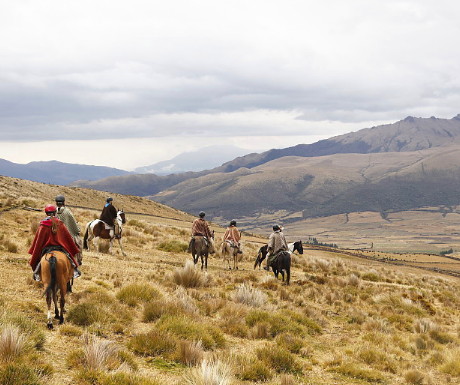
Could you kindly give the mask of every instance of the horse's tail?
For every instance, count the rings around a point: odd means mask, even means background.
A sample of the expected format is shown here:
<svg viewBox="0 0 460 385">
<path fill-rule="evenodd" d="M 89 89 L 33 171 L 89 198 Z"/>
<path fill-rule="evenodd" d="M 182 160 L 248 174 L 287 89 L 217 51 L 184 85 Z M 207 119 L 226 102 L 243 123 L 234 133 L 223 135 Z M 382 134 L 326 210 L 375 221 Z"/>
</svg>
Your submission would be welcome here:
<svg viewBox="0 0 460 385">
<path fill-rule="evenodd" d="M 254 264 L 254 269 L 256 268 L 259 263 L 259 267 L 261 263 L 260 256 L 261 258 L 261 252 L 259 249 L 259 251 Z"/>
<path fill-rule="evenodd" d="M 291 253 L 285 251 L 284 256 L 281 266 L 282 264 L 282 268 L 286 271 L 286 282 L 288 286 L 290 282 L 290 277 L 291 259 Z"/>
<path fill-rule="evenodd" d="M 56 271 L 57 259 L 55 255 L 51 254 L 48 260 L 50 272 L 50 282 L 46 289 L 45 290 L 43 295 L 48 295 L 54 290 L 56 283 Z"/>
<path fill-rule="evenodd" d="M 83 241 L 83 248 L 87 250 L 88 250 L 88 242 L 89 232 L 90 224 L 93 222 L 88 222 L 86 226 L 85 233 Z"/>
</svg>

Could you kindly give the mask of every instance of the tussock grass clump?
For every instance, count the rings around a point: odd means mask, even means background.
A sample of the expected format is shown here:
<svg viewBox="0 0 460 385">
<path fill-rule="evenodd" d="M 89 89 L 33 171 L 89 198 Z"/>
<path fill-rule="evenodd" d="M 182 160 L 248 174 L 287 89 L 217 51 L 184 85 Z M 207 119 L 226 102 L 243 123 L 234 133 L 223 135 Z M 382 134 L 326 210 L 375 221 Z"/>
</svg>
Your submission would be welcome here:
<svg viewBox="0 0 460 385">
<path fill-rule="evenodd" d="M 115 317 L 111 316 L 105 309 L 100 307 L 95 303 L 87 302 L 83 302 L 85 303 L 78 304 L 74 306 L 68 311 L 67 320 L 79 326 L 89 326 L 96 323 L 103 323 L 108 322 L 115 319 Z"/>
<path fill-rule="evenodd" d="M 46 384 L 40 378 L 34 369 L 27 365 L 16 363 L 10 363 L 0 368 L 0 384 L 5 385 L 39 385 Z"/>
<path fill-rule="evenodd" d="M 407 372 L 406 372 L 404 376 L 405 381 L 409 384 L 416 385 L 423 385 L 425 380 L 425 375 L 419 371 L 415 370 L 411 370 Z"/>
<path fill-rule="evenodd" d="M 203 347 L 201 341 L 179 341 L 174 357 L 176 361 L 180 362 L 188 366 L 195 366 L 202 362 L 204 356 L 204 352 Z"/>
<path fill-rule="evenodd" d="M 137 367 L 132 358 L 128 353 L 123 351 L 112 341 L 101 339 L 89 334 L 85 334 L 80 338 L 83 342 L 83 348 L 71 352 L 67 358 L 67 362 L 70 367 L 81 368 L 89 372 L 95 372 L 109 370 L 116 370 L 123 366 L 127 366 L 133 369 Z"/>
<path fill-rule="evenodd" d="M 137 354 L 146 356 L 169 355 L 173 353 L 176 349 L 177 345 L 177 339 L 169 333 L 161 330 L 157 330 L 153 329 L 147 333 L 141 334 L 135 336 L 129 341 L 128 346 L 131 350 Z"/>
<path fill-rule="evenodd" d="M 80 337 L 83 333 L 82 329 L 78 327 L 71 325 L 67 324 L 65 325 L 61 325 L 59 329 L 59 333 L 63 335 L 75 337 Z"/>
<path fill-rule="evenodd" d="M 187 260 L 184 267 L 176 269 L 173 273 L 173 279 L 176 284 L 182 286 L 186 288 L 200 287 L 204 285 L 205 281 L 202 273 L 197 269 L 192 261 Z"/>
<path fill-rule="evenodd" d="M 242 338 L 246 338 L 249 334 L 249 329 L 245 321 L 245 316 L 247 312 L 246 308 L 235 304 L 229 304 L 221 311 L 220 316 L 220 326 L 225 333 L 238 337 Z"/>
<path fill-rule="evenodd" d="M 294 335 L 290 333 L 282 333 L 276 337 L 276 343 L 280 346 L 286 349 L 292 353 L 299 354 L 301 350 L 304 346 L 304 339 L 300 337 Z"/>
<path fill-rule="evenodd" d="M 273 377 L 273 373 L 271 369 L 267 365 L 267 364 L 259 360 L 254 357 L 249 358 L 245 356 L 243 357 L 237 357 L 238 367 L 240 368 L 236 376 L 240 379 L 244 381 L 265 382 L 269 380 Z"/>
<path fill-rule="evenodd" d="M 158 322 L 156 326 L 159 331 L 170 333 L 181 339 L 184 339 L 190 341 L 197 341 L 201 340 L 204 348 L 207 350 L 223 347 L 225 343 L 225 339 L 223 334 L 220 329 L 208 323 L 198 321 L 187 316 L 168 316 L 166 317 L 162 317 Z"/>
<path fill-rule="evenodd" d="M 331 368 L 329 370 L 343 375 L 352 378 L 359 379 L 376 384 L 374 383 L 385 383 L 385 377 L 381 373 L 376 370 L 363 368 L 363 367 L 355 363 L 351 362 L 347 362 Z"/>
<path fill-rule="evenodd" d="M 370 347 L 365 347 L 358 352 L 358 356 L 359 360 L 379 370 L 386 371 L 392 373 L 397 373 L 397 365 L 384 351 L 374 349 Z"/>
<path fill-rule="evenodd" d="M 445 332 L 443 332 L 439 330 L 432 330 L 429 332 L 429 336 L 435 341 L 441 344 L 447 344 L 454 341 L 454 338 L 449 334 Z"/>
<path fill-rule="evenodd" d="M 153 322 L 159 319 L 164 315 L 169 315 L 173 316 L 185 313 L 183 310 L 177 303 L 171 302 L 163 299 L 159 299 L 161 300 L 152 301 L 144 305 L 143 318 L 143 322 Z"/>
<path fill-rule="evenodd" d="M 244 283 L 238 286 L 238 287 L 232 295 L 232 299 L 236 302 L 241 303 L 253 307 L 262 307 L 266 303 L 267 299 L 267 295 L 259 289 L 254 288 L 248 284 Z"/>
<path fill-rule="evenodd" d="M 302 369 L 300 363 L 296 359 L 294 355 L 287 350 L 279 346 L 268 345 L 264 347 L 257 350 L 256 354 L 259 360 L 263 362 L 278 373 L 301 373 Z"/>
<path fill-rule="evenodd" d="M 21 356 L 25 352 L 26 348 L 26 339 L 24 334 L 20 332 L 19 328 L 13 325 L 5 325 L 2 329 L 0 337 L 0 360 L 3 362 L 10 362 L 15 360 Z"/>
<path fill-rule="evenodd" d="M 288 332 L 300 336 L 320 334 L 322 329 L 317 323 L 305 315 L 292 311 L 286 311 L 274 313 L 269 313 L 265 311 L 256 310 L 252 310 L 245 316 L 246 323 L 250 328 L 263 328 L 256 333 L 261 337 L 258 338 L 267 338 L 262 336 L 263 329 L 267 329 L 267 332 L 270 337 L 275 337 L 281 333 Z"/>
<path fill-rule="evenodd" d="M 204 360 L 199 368 L 195 368 L 185 375 L 184 378 L 185 384 L 192 385 L 230 385 L 233 378 L 230 366 L 218 360 L 212 361 Z"/>
<path fill-rule="evenodd" d="M 105 373 L 100 371 L 88 370 L 82 370 L 77 374 L 76 378 L 78 385 L 161 385 L 161 383 L 156 380 L 145 377 L 128 372 Z"/>
<path fill-rule="evenodd" d="M 421 334 L 427 333 L 434 330 L 438 330 L 438 328 L 437 324 L 429 319 L 424 318 L 426 319 L 421 319 L 414 321 L 414 331 Z"/>
<path fill-rule="evenodd" d="M 19 248 L 17 244 L 14 242 L 10 240 L 3 237 L 0 240 L 0 250 L 3 250 L 12 253 L 18 253 Z"/>
<path fill-rule="evenodd" d="M 187 243 L 176 240 L 170 240 L 168 241 L 164 241 L 160 243 L 157 247 L 158 249 L 163 251 L 170 252 L 182 253 L 186 251 L 188 247 Z"/>
<path fill-rule="evenodd" d="M 460 349 L 456 349 L 456 350 L 450 352 L 444 360 L 444 364 L 439 367 L 439 370 L 444 373 L 457 377 L 460 377 Z M 438 361 L 442 361 L 442 358 Z"/>
<path fill-rule="evenodd" d="M 161 294 L 159 290 L 152 286 L 146 283 L 136 283 L 123 287 L 117 292 L 116 298 L 121 302 L 133 307 L 137 306 L 139 303 L 143 302 L 145 303 L 155 299 L 161 298 Z"/>
<path fill-rule="evenodd" d="M 31 322 L 30 318 L 23 314 L 12 312 L 5 312 L 2 314 L 0 314 L 0 327 L 3 328 L 8 326 L 13 327 L 17 327 L 20 333 L 24 335 L 31 347 L 32 347 L 38 350 L 42 350 L 44 346 L 46 339 L 44 332 L 40 329 L 36 327 L 35 323 Z"/>
</svg>

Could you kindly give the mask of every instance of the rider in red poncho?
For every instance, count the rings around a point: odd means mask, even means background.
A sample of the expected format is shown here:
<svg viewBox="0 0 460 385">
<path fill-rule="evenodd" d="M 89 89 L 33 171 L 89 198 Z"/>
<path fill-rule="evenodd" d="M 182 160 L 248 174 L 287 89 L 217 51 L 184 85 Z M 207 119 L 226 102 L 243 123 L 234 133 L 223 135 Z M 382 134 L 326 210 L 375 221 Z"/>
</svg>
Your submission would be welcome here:
<svg viewBox="0 0 460 385">
<path fill-rule="evenodd" d="M 53 205 L 47 205 L 45 208 L 46 218 L 41 221 L 31 246 L 28 252 L 31 256 L 29 264 L 34 272 L 34 279 L 39 281 L 38 267 L 41 257 L 48 251 L 60 249 L 65 252 L 70 258 L 75 270 L 74 278 L 80 276 L 81 274 L 77 268 L 79 263 L 74 259 L 74 255 L 80 251 L 69 232 L 64 223 L 55 216 L 57 208 Z"/>
</svg>

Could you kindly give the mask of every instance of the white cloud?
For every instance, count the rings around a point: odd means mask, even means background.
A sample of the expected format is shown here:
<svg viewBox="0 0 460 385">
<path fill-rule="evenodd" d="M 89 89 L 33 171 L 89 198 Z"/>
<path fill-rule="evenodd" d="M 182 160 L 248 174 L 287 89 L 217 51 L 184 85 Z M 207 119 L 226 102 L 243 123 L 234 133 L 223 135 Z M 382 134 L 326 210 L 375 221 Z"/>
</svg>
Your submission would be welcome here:
<svg viewBox="0 0 460 385">
<path fill-rule="evenodd" d="M 351 130 L 399 120 L 408 115 L 450 118 L 459 113 L 460 91 L 460 27 L 457 20 L 460 3 L 451 1 L 441 3 L 430 0 L 390 0 L 383 2 L 364 0 L 339 1 L 271 0 L 236 1 L 184 0 L 158 1 L 84 0 L 73 3 L 51 0 L 39 1 L 23 0 L 5 5 L 0 16 L 0 140 L 13 142 L 118 138 L 153 138 L 186 135 L 199 136 L 204 147 L 214 136 L 249 136 L 262 140 L 277 133 L 294 138 L 328 137 Z M 108 146 L 108 142 L 99 142 L 99 146 Z M 35 152 L 36 160 L 43 154 Z"/>
</svg>

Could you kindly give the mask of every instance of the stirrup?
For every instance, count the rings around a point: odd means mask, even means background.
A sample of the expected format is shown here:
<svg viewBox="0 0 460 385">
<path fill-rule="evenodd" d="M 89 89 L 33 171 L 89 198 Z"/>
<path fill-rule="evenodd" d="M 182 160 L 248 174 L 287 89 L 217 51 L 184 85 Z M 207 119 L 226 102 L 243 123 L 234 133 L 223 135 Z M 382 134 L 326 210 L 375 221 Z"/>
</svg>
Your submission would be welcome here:
<svg viewBox="0 0 460 385">
<path fill-rule="evenodd" d="M 40 276 L 39 274 L 35 273 L 33 273 L 33 280 L 38 281 L 36 282 L 40 282 L 41 281 Z"/>
<path fill-rule="evenodd" d="M 73 277 L 74 279 L 79 277 L 81 276 L 81 272 L 76 268 L 74 269 L 74 273 Z"/>
</svg>

